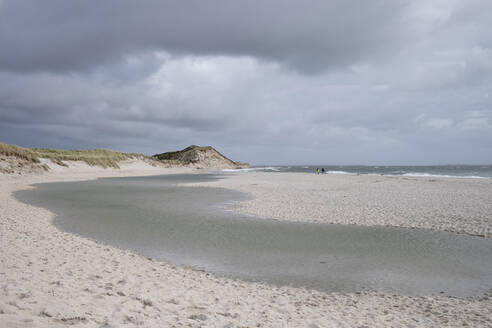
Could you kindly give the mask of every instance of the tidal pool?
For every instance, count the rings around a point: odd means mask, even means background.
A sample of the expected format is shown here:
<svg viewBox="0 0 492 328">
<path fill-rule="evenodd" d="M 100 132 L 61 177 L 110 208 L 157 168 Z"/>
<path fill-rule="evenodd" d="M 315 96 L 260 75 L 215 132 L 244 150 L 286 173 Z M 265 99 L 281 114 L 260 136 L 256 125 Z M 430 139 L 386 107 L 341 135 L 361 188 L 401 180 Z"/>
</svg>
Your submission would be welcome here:
<svg viewBox="0 0 492 328">
<path fill-rule="evenodd" d="M 247 199 L 247 195 L 227 189 L 203 187 L 189 187 L 177 184 L 221 179 L 221 175 L 201 174 L 144 177 L 107 178 L 90 181 L 37 184 L 35 189 L 16 192 L 16 197 L 22 201 L 56 212 L 55 225 L 63 230 L 122 248 L 130 249 L 140 254 L 182 265 L 188 265 L 226 276 L 283 285 L 291 285 L 327 291 L 348 292 L 367 290 L 377 290 L 415 295 L 442 294 L 460 296 L 474 295 L 492 289 L 492 240 L 483 238 L 452 233 L 413 229 L 295 223 L 242 216 L 223 209 L 229 202 Z"/>
</svg>

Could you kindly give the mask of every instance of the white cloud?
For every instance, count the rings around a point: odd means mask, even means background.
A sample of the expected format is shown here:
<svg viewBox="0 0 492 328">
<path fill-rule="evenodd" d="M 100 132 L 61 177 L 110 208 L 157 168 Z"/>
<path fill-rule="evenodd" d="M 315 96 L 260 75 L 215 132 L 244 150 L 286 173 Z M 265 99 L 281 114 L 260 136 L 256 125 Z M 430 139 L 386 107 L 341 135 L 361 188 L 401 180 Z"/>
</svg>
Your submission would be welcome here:
<svg viewBox="0 0 492 328">
<path fill-rule="evenodd" d="M 492 129 L 492 125 L 489 123 L 489 119 L 485 117 L 481 117 L 479 118 L 469 118 L 459 123 L 459 127 L 466 130 L 467 129 L 471 130 L 480 129 Z"/>
<path fill-rule="evenodd" d="M 448 128 L 452 126 L 453 125 L 453 121 L 449 119 L 439 118 L 428 118 L 424 123 L 424 125 L 431 128 L 440 129 Z"/>
</svg>

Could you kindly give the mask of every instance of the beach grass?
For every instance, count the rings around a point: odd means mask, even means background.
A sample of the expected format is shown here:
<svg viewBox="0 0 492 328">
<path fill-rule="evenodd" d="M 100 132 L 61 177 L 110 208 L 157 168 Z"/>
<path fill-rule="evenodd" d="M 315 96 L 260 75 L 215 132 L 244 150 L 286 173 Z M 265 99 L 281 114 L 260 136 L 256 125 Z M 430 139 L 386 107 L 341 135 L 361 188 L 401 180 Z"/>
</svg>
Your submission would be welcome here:
<svg viewBox="0 0 492 328">
<path fill-rule="evenodd" d="M 136 158 L 141 158 L 146 157 L 145 155 L 136 153 L 127 153 L 104 149 L 73 150 L 50 149 L 46 148 L 32 148 L 32 151 L 42 158 L 46 158 L 51 160 L 58 165 L 68 166 L 62 161 L 82 161 L 91 166 L 100 166 L 104 168 L 108 167 L 119 168 L 118 163 L 125 160 Z"/>
<path fill-rule="evenodd" d="M 182 164 L 186 165 L 197 161 L 198 153 L 200 152 L 213 151 L 217 151 L 210 146 L 201 147 L 201 146 L 192 145 L 182 150 L 169 152 L 158 154 L 153 155 L 153 157 L 161 161 L 165 162 Z"/>
<path fill-rule="evenodd" d="M 125 160 L 136 158 L 147 158 L 149 157 L 138 153 L 127 153 L 104 149 L 72 150 L 41 148 L 26 148 L 18 146 L 6 144 L 0 142 L 0 154 L 9 157 L 14 157 L 30 163 L 40 163 L 40 158 L 46 158 L 59 165 L 64 166 L 69 166 L 63 161 L 82 161 L 91 166 L 100 166 L 104 168 L 112 167 L 113 168 L 119 168 L 118 163 Z"/>
<path fill-rule="evenodd" d="M 16 157 L 23 160 L 27 161 L 31 163 L 40 163 L 39 156 L 39 155 L 30 149 L 18 146 L 6 144 L 0 142 L 0 155 Z"/>
</svg>

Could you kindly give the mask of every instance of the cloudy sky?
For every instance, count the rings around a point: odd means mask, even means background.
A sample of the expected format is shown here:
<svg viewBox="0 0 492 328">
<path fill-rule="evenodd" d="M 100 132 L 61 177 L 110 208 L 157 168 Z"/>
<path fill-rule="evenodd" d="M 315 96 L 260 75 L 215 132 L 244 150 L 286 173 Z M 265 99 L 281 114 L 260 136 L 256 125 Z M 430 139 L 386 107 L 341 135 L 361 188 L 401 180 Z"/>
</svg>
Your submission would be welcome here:
<svg viewBox="0 0 492 328">
<path fill-rule="evenodd" d="M 150 154 L 183 148 L 191 144 L 210 145 L 234 159 L 259 164 L 416 164 L 492 163 L 492 0 L 381 0 L 365 1 L 227 0 L 133 1 L 0 0 L 0 141 L 30 147 L 87 148 L 105 148 Z"/>
</svg>

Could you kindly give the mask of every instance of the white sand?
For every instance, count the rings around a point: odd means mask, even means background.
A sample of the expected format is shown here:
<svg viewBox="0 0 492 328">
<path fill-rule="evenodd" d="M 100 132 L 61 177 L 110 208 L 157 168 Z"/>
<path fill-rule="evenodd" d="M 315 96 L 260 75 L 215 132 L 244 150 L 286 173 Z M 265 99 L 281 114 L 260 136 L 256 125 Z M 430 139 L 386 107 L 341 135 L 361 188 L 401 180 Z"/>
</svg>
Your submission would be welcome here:
<svg viewBox="0 0 492 328">
<path fill-rule="evenodd" d="M 153 261 L 130 252 L 103 245 L 59 230 L 52 225 L 53 214 L 46 210 L 21 203 L 12 197 L 12 193 L 39 182 L 80 180 L 104 176 L 117 176 L 174 173 L 182 170 L 154 168 L 138 161 L 121 166 L 122 170 L 90 168 L 83 164 L 68 170 L 60 168 L 55 174 L 16 176 L 0 176 L 0 327 L 55 327 L 72 325 L 78 327 L 389 327 L 417 327 L 460 326 L 492 327 L 492 295 L 464 299 L 438 296 L 428 297 L 412 297 L 379 293 L 330 294 L 290 287 L 278 288 L 263 284 L 237 281 L 218 277 L 208 273 L 174 266 L 167 263 Z M 255 196 L 267 196 L 273 189 L 295 188 L 296 181 L 308 191 L 310 187 L 318 195 L 319 181 L 311 177 L 289 178 L 289 184 L 282 188 L 278 177 L 272 175 L 262 176 L 254 174 L 218 182 L 242 190 L 251 190 Z M 273 212 L 278 201 L 297 213 L 310 213 L 298 197 L 285 198 L 291 191 L 284 191 L 281 202 L 277 197 L 260 199 L 241 204 L 238 209 L 255 214 Z M 322 211 L 313 199 L 310 219 L 327 217 L 316 213 Z M 287 210 L 283 209 L 273 217 L 283 217 Z M 367 189 L 361 181 L 361 190 Z M 478 188 L 485 188 L 479 181 Z M 295 219 L 296 213 L 288 218 Z"/>
<path fill-rule="evenodd" d="M 232 209 L 240 213 L 282 220 L 322 223 L 332 223 L 366 225 L 379 225 L 452 231 L 462 233 L 492 237 L 492 179 L 484 179 L 393 177 L 373 175 L 326 174 L 249 172 L 231 174 L 230 178 L 205 185 L 230 188 L 249 193 L 253 196 L 252 200 L 235 204 Z"/>
</svg>

